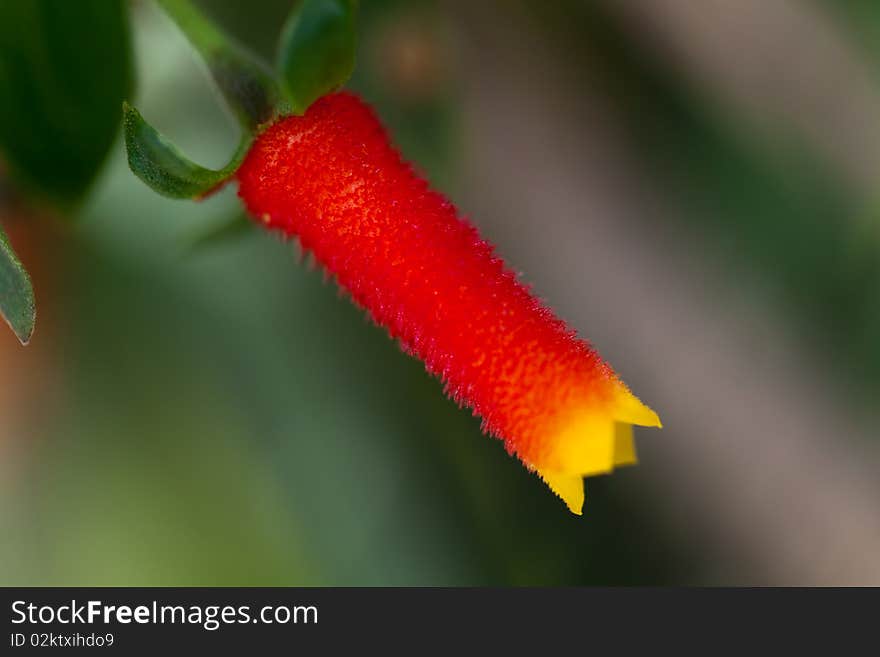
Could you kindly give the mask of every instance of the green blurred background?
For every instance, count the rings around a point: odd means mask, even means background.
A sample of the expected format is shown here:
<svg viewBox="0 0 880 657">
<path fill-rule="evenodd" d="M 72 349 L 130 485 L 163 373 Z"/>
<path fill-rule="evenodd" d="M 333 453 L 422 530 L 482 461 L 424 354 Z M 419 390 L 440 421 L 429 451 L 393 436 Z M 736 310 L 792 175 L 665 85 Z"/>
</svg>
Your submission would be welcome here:
<svg viewBox="0 0 880 657">
<path fill-rule="evenodd" d="M 0 331 L 0 585 L 565 585 L 598 584 L 880 584 L 880 206 L 880 4 L 867 0 L 696 2 L 685 0 L 486 0 L 362 0 L 358 68 L 350 85 L 375 104 L 406 155 L 462 208 L 537 291 L 597 347 L 665 421 L 663 431 L 636 430 L 642 465 L 588 482 L 584 517 L 577 517 L 440 392 L 442 388 L 351 305 L 295 247 L 254 229 L 227 236 L 221 229 L 241 212 L 233 188 L 197 205 L 154 195 L 128 171 L 119 138 L 81 207 L 54 211 L 0 172 L 0 219 L 34 279 L 39 319 L 32 344 L 22 349 L 10 331 Z M 151 2 L 133 2 L 130 17 L 136 76 L 135 102 L 146 118 L 198 162 L 219 168 L 235 148 L 238 134 L 186 40 Z M 270 59 L 290 0 L 205 0 L 199 4 L 252 50 Z"/>
</svg>

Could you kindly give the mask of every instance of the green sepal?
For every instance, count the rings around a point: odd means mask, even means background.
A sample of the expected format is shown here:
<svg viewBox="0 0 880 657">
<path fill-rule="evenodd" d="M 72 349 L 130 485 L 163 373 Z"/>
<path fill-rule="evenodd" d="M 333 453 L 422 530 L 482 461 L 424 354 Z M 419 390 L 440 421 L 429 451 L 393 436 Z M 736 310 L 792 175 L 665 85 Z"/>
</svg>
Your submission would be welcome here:
<svg viewBox="0 0 880 657">
<path fill-rule="evenodd" d="M 8 241 L 2 227 L 0 227 L 0 313 L 15 333 L 19 340 L 24 345 L 28 343 L 34 330 L 36 311 L 33 291 L 30 278 Z"/>
<path fill-rule="evenodd" d="M 188 0 L 158 0 L 158 3 L 183 33 L 205 62 L 212 77 L 231 110 L 245 131 L 252 132 L 274 116 L 279 96 L 271 69 L 240 46 L 205 16 Z"/>
<path fill-rule="evenodd" d="M 357 0 L 302 0 L 289 16 L 282 31 L 277 66 L 283 93 L 293 112 L 301 115 L 318 98 L 342 86 L 350 78 L 355 66 Z"/>
<path fill-rule="evenodd" d="M 226 166 L 218 170 L 209 169 L 192 162 L 178 148 L 146 122 L 137 110 L 127 103 L 123 103 L 123 122 L 126 152 L 129 166 L 133 173 L 157 193 L 174 199 L 199 199 L 214 191 L 225 183 L 235 172 L 243 160 L 252 141 L 250 134 L 245 134 L 234 156 Z"/>
</svg>

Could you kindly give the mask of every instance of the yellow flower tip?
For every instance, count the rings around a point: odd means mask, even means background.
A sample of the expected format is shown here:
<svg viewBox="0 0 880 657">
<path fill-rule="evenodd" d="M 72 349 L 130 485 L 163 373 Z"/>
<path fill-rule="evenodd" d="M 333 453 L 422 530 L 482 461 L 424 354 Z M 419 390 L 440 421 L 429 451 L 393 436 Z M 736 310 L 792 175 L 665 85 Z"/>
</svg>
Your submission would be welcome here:
<svg viewBox="0 0 880 657">
<path fill-rule="evenodd" d="M 573 513 L 581 515 L 584 501 L 583 478 L 612 472 L 617 467 L 636 464 L 638 460 L 633 435 L 633 425 L 661 427 L 661 423 L 656 413 L 637 398 L 621 382 L 609 407 L 582 408 L 568 420 L 550 442 L 551 447 L 538 465 L 538 473 L 555 494 L 562 499 Z"/>
<path fill-rule="evenodd" d="M 548 468 L 538 468 L 538 474 L 557 496 L 564 501 L 569 510 L 576 515 L 581 515 L 585 497 L 583 477 L 609 473 L 617 467 L 636 464 L 637 456 L 634 443 L 632 426 L 624 423 L 606 423 L 609 428 L 595 432 L 595 425 L 592 433 L 582 433 L 592 425 L 589 421 L 575 424 L 571 431 L 566 431 L 562 440 L 568 441 L 569 449 L 561 454 L 568 457 L 568 467 L 563 470 Z M 556 460 L 561 467 L 567 465 L 564 461 Z M 568 471 L 571 467 L 575 468 L 574 472 Z"/>
<path fill-rule="evenodd" d="M 618 447 L 617 424 L 607 413 L 587 409 L 580 412 L 565 424 L 551 442 L 551 451 L 539 466 L 550 471 L 581 477 L 610 473 L 614 469 Z M 620 439 L 620 450 L 625 453 L 630 447 L 627 435 L 623 432 Z"/>
<path fill-rule="evenodd" d="M 567 474 L 544 470 L 539 470 L 538 473 L 542 479 L 559 498 L 562 499 L 572 513 L 576 515 L 582 515 L 582 510 L 584 502 L 584 488 L 582 476 Z"/>
<path fill-rule="evenodd" d="M 615 391 L 614 398 L 613 415 L 618 422 L 642 426 L 662 428 L 662 423 L 657 413 L 638 399 L 624 384 L 620 383 Z"/>
<path fill-rule="evenodd" d="M 611 472 L 617 464 L 634 463 L 635 455 L 631 430 L 627 431 L 627 427 L 615 423 L 605 414 L 585 411 L 578 414 L 554 439 L 552 451 L 538 469 L 538 473 L 555 494 L 563 500 L 572 513 L 581 516 L 584 500 L 583 477 Z"/>
<path fill-rule="evenodd" d="M 636 464 L 638 461 L 634 441 L 632 425 L 623 423 L 615 423 L 614 434 L 614 466 L 617 467 Z"/>
</svg>

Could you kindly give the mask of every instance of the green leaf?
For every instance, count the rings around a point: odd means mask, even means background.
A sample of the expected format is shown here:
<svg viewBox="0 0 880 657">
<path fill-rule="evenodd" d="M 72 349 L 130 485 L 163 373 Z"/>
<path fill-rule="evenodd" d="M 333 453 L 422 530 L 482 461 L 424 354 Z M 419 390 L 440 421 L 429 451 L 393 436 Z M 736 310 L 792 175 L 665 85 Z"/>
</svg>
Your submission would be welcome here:
<svg viewBox="0 0 880 657">
<path fill-rule="evenodd" d="M 283 28 L 278 59 L 278 68 L 282 81 L 282 89 L 294 112 L 302 113 L 318 98 L 343 85 L 352 74 L 355 62 L 357 0 L 303 0 L 291 13 Z"/>
<path fill-rule="evenodd" d="M 0 151 L 17 179 L 31 192 L 43 195 L 58 203 L 69 204 L 80 198 L 94 178 L 116 136 L 120 118 L 120 102 L 131 93 L 133 85 L 132 60 L 125 3 L 120 0 L 3 0 L 0 4 Z"/>
<path fill-rule="evenodd" d="M 27 344 L 33 332 L 36 312 L 33 291 L 29 276 L 9 244 L 4 231 L 0 227 L 0 313 L 15 333 L 22 344 Z"/>
<path fill-rule="evenodd" d="M 198 199 L 214 191 L 228 180 L 235 172 L 246 154 L 251 142 L 249 134 L 243 137 L 238 149 L 228 165 L 219 170 L 208 169 L 191 161 L 175 146 L 145 121 L 137 110 L 128 103 L 124 103 L 124 133 L 128 164 L 133 173 L 156 192 L 168 197 L 178 199 Z"/>
<path fill-rule="evenodd" d="M 244 129 L 250 133 L 273 117 L 279 94 L 270 69 L 236 43 L 198 10 L 189 0 L 158 0 L 159 4 L 184 34 L 203 59 L 224 98 Z"/>
</svg>

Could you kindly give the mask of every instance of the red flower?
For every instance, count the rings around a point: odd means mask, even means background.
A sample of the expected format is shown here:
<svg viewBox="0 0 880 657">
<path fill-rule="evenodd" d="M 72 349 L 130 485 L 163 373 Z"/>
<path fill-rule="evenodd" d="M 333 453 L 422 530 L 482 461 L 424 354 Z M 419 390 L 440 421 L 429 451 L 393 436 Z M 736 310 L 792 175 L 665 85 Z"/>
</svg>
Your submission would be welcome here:
<svg viewBox="0 0 880 657">
<path fill-rule="evenodd" d="M 444 383 L 447 394 L 482 418 L 483 430 L 503 440 L 508 451 L 538 473 L 574 513 L 580 513 L 583 502 L 582 477 L 607 472 L 636 460 L 630 424 L 661 426 L 657 415 L 633 396 L 608 365 L 593 350 L 524 287 L 488 244 L 445 197 L 434 191 L 401 158 L 370 108 L 352 94 L 338 93 L 319 99 L 304 116 L 283 118 L 259 136 L 238 172 L 240 195 L 251 213 L 268 226 L 298 239 L 370 315 Z"/>
</svg>

